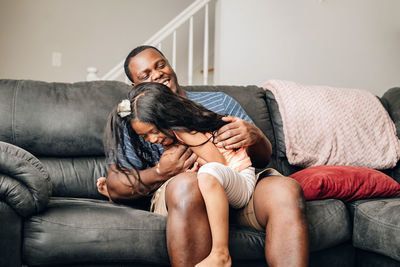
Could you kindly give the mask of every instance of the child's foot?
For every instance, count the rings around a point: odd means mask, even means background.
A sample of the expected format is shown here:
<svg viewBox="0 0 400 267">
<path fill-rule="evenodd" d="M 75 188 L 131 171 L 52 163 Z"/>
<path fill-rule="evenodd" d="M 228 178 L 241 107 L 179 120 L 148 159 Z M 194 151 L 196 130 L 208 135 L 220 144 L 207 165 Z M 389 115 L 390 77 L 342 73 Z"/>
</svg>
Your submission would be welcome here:
<svg viewBox="0 0 400 267">
<path fill-rule="evenodd" d="M 230 251 L 211 251 L 211 253 L 203 260 L 199 263 L 194 266 L 197 267 L 211 267 L 209 266 L 216 267 L 230 267 L 232 263 L 231 262 L 231 258 L 229 252 Z"/>
<path fill-rule="evenodd" d="M 97 184 L 96 182 L 97 188 L 99 193 L 109 198 L 110 198 L 108 193 L 106 179 L 105 177 L 101 177 L 97 179 Z"/>
</svg>

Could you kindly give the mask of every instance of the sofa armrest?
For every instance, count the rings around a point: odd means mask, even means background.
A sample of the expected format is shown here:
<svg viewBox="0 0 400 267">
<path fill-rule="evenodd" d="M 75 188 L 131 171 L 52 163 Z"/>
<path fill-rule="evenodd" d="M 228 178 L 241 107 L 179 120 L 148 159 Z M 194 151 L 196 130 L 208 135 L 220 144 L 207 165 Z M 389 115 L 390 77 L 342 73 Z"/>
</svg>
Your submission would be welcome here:
<svg viewBox="0 0 400 267">
<path fill-rule="evenodd" d="M 51 195 L 51 182 L 47 171 L 39 160 L 30 153 L 18 147 L 5 142 L 0 142 L 0 199 L 11 207 L 18 214 L 23 217 L 26 217 L 41 211 L 46 207 Z"/>
</svg>

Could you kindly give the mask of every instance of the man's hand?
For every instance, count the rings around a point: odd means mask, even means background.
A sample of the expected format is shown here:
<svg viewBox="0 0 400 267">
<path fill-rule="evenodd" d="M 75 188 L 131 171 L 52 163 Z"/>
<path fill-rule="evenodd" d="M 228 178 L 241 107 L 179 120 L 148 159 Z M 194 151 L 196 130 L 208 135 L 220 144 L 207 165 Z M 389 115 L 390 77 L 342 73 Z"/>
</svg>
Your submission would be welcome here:
<svg viewBox="0 0 400 267">
<path fill-rule="evenodd" d="M 197 159 L 197 155 L 192 152 L 189 148 L 183 145 L 177 144 L 171 145 L 173 146 L 164 147 L 164 151 L 156 167 L 156 172 L 162 177 L 167 177 L 169 178 L 178 174 L 186 171 L 195 163 Z"/>
<path fill-rule="evenodd" d="M 232 149 L 239 148 L 244 146 L 247 147 L 252 145 L 256 143 L 260 139 L 259 135 L 260 135 L 259 130 L 256 126 L 246 121 L 236 117 L 228 116 L 221 119 L 229 123 L 219 129 L 215 140 L 215 144 L 219 147 L 223 147 L 226 149 Z"/>
<path fill-rule="evenodd" d="M 220 147 L 224 147 L 226 149 L 233 149 L 243 147 L 247 147 L 247 151 L 252 161 L 253 166 L 260 168 L 265 167 L 268 163 L 272 153 L 272 147 L 270 142 L 264 135 L 260 129 L 256 126 L 246 121 L 236 117 L 228 116 L 221 119 L 229 123 L 219 129 L 216 136 L 215 141 L 216 146 Z"/>
</svg>

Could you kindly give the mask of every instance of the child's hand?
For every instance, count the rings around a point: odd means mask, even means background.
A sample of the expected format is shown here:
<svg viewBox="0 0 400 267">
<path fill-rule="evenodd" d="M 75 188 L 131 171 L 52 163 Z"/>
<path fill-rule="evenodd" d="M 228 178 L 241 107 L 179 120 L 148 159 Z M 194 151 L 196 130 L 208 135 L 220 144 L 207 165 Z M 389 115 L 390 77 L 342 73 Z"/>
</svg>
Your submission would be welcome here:
<svg viewBox="0 0 400 267">
<path fill-rule="evenodd" d="M 203 159 L 199 157 L 198 157 L 196 161 L 191 168 L 186 171 L 187 172 L 197 172 L 200 168 L 202 166 L 206 164 L 208 162 Z"/>
<path fill-rule="evenodd" d="M 186 172 L 197 172 L 199 170 L 200 166 L 198 162 L 196 161 L 191 168 L 187 169 Z"/>
<path fill-rule="evenodd" d="M 165 177 L 169 179 L 169 178 L 185 171 L 189 169 L 193 165 L 197 158 L 197 155 L 191 151 L 191 149 L 179 144 L 175 144 L 175 145 L 163 148 L 165 149 L 157 165 L 157 173 L 161 176 Z"/>
</svg>

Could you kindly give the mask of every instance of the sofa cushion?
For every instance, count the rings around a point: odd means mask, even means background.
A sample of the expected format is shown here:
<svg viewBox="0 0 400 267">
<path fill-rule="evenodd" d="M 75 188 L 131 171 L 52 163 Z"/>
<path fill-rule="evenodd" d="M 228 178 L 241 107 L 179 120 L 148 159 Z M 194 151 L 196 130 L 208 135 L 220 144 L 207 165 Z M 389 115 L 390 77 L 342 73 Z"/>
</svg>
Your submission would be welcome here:
<svg viewBox="0 0 400 267">
<path fill-rule="evenodd" d="M 349 214 L 343 202 L 335 199 L 327 199 L 325 200 L 319 200 L 307 201 L 307 207 L 306 214 L 309 227 L 310 251 L 317 251 L 343 243 L 351 239 L 351 229 L 352 227 Z"/>
<path fill-rule="evenodd" d="M 384 106 L 387 110 L 390 116 L 394 122 L 396 127 L 397 135 L 400 139 L 400 87 L 390 88 L 387 92 L 385 92 L 381 98 L 381 101 Z"/>
<path fill-rule="evenodd" d="M 107 165 L 104 157 L 96 157 L 58 158 L 55 157 L 51 158 L 39 158 L 42 163 L 48 172 L 52 183 L 52 197 L 75 197 L 101 199 L 104 200 L 107 199 L 97 191 L 96 182 L 98 178 L 107 176 Z"/>
<path fill-rule="evenodd" d="M 302 167 L 291 165 L 287 159 L 286 154 L 285 135 L 283 129 L 283 123 L 281 115 L 279 110 L 279 106 L 277 101 L 274 95 L 271 91 L 267 90 L 265 92 L 267 106 L 268 108 L 268 113 L 270 117 L 270 121 L 273 133 L 274 133 L 275 141 L 273 148 L 273 152 L 270 167 L 277 169 L 281 173 L 286 176 L 287 176 L 300 170 L 303 169 Z"/>
<path fill-rule="evenodd" d="M 51 198 L 47 210 L 32 217 L 25 221 L 24 226 L 23 254 L 24 262 L 29 265 L 48 265 L 83 263 L 99 263 L 116 262 L 123 263 L 134 262 L 146 264 L 168 264 L 168 258 L 165 238 L 165 231 L 166 217 L 133 208 L 104 201 L 79 198 Z M 309 223 L 311 251 L 318 251 L 338 245 L 350 239 L 350 225 L 347 213 L 343 203 L 337 200 L 322 200 L 307 202 L 307 216 Z M 237 225 L 230 225 L 230 249 L 233 260 L 264 260 L 264 247 L 265 233 Z"/>
<path fill-rule="evenodd" d="M 27 80 L 0 80 L 0 126 L 0 140 L 16 145 L 27 150 L 36 156 L 53 156 L 57 157 L 80 156 L 104 156 L 103 141 L 103 132 L 108 115 L 117 102 L 126 96 L 131 86 L 117 81 L 100 81 L 69 83 L 51 83 Z"/>
<path fill-rule="evenodd" d="M 354 208 L 353 245 L 357 248 L 382 254 L 390 257 L 400 262 L 400 252 L 399 248 L 400 240 L 400 198 L 395 198 L 393 199 L 384 199 L 364 201 L 357 201 L 353 204 Z"/>
<path fill-rule="evenodd" d="M 160 215 L 105 201 L 76 198 L 51 198 L 48 208 L 45 212 L 34 216 L 27 220 L 24 225 L 23 258 L 28 265 L 49 265 L 83 263 L 135 263 L 164 265 L 169 263 L 167 252 L 165 231 L 166 217 Z M 230 241 L 233 260 L 264 259 L 264 245 L 265 233 L 237 225 L 232 225 L 230 229 Z"/>
<path fill-rule="evenodd" d="M 166 218 L 156 214 L 135 209 L 125 206 L 114 204 L 107 201 L 73 198 L 51 198 L 47 210 L 25 221 L 24 228 L 23 253 L 24 262 L 28 265 L 55 265 L 79 263 L 116 263 L 133 262 L 155 264 L 168 264 L 168 259 L 165 238 L 165 228 Z"/>
<path fill-rule="evenodd" d="M 358 199 L 365 199 L 377 197 L 392 197 L 400 194 L 400 184 L 387 175 L 379 171 L 363 167 L 345 166 L 317 166 L 304 169 L 289 176 L 298 181 L 303 189 L 306 200 L 331 198 L 340 199 L 346 202 Z"/>
<path fill-rule="evenodd" d="M 381 99 L 382 104 L 384 105 L 393 121 L 394 121 L 396 127 L 397 135 L 400 139 L 400 87 L 390 88 L 387 92 L 386 91 L 383 95 Z M 388 175 L 389 175 L 395 179 L 396 181 L 400 183 L 400 160 L 393 169 L 387 171 Z"/>
</svg>

